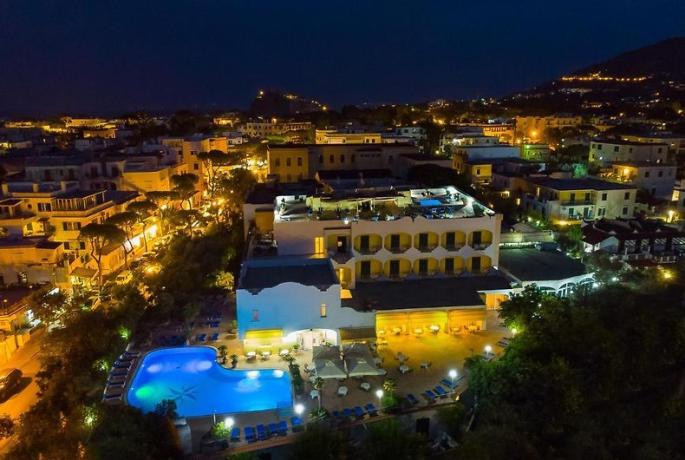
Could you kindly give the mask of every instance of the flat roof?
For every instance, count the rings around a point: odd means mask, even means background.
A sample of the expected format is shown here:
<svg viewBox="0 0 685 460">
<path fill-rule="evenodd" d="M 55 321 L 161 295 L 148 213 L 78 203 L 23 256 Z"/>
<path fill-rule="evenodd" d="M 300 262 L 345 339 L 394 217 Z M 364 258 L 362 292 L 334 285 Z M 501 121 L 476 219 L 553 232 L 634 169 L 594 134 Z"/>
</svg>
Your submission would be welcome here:
<svg viewBox="0 0 685 460">
<path fill-rule="evenodd" d="M 451 277 L 390 281 L 358 282 L 352 293 L 352 299 L 342 299 L 342 305 L 362 311 L 379 310 L 423 309 L 451 307 L 483 307 L 484 303 L 479 293 L 481 291 L 510 289 L 512 285 L 503 275 L 494 275 Z"/>
<path fill-rule="evenodd" d="M 320 180 L 335 180 L 352 179 L 357 180 L 362 178 L 366 179 L 383 178 L 393 178 L 392 172 L 388 169 L 370 169 L 362 170 L 346 169 L 344 170 L 320 170 L 316 173 Z"/>
<path fill-rule="evenodd" d="M 277 286 L 284 283 L 291 282 L 309 286 L 323 286 L 327 287 L 339 283 L 329 259 L 325 258 L 316 259 L 299 257 L 274 257 L 276 258 L 253 259 L 246 262 L 243 268 L 239 282 L 239 289 L 252 290 L 259 290 Z"/>
<path fill-rule="evenodd" d="M 585 274 L 587 270 L 583 263 L 567 256 L 558 250 L 539 250 L 535 248 L 500 249 L 499 266 L 501 270 L 510 274 L 520 281 L 533 281 L 560 280 Z"/>
<path fill-rule="evenodd" d="M 675 164 L 649 161 L 645 160 L 639 161 L 622 161 L 612 162 L 612 165 L 620 166 L 643 167 L 670 167 L 675 168 L 676 166 Z"/>
<path fill-rule="evenodd" d="M 557 178 L 531 178 L 531 182 L 539 185 L 559 190 L 580 190 L 584 189 L 601 190 L 632 189 L 638 188 L 632 185 L 611 182 L 592 178 L 569 178 L 565 179 Z"/>
<path fill-rule="evenodd" d="M 615 145 L 643 146 L 666 146 L 669 144 L 665 143 L 639 142 L 635 141 L 627 141 L 619 139 L 592 139 L 591 142 L 593 143 L 597 143 Z"/>
</svg>

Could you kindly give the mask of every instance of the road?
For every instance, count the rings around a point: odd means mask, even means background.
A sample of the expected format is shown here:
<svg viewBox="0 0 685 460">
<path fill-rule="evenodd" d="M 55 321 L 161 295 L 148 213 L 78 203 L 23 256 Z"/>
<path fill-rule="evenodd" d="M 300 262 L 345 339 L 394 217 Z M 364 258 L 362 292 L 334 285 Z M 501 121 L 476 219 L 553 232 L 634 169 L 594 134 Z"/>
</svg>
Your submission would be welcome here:
<svg viewBox="0 0 685 460">
<path fill-rule="evenodd" d="M 40 369 L 40 363 L 38 357 L 45 332 L 44 328 L 33 333 L 31 340 L 22 348 L 15 353 L 8 362 L 1 366 L 4 368 L 17 368 L 21 370 L 25 379 L 22 383 L 21 390 L 0 404 L 0 414 L 4 414 L 8 415 L 15 421 L 28 409 L 37 401 L 37 396 L 38 388 L 35 382 L 35 375 Z M 0 455 L 5 453 L 11 441 L 12 440 L 2 440 L 0 443 Z"/>
</svg>

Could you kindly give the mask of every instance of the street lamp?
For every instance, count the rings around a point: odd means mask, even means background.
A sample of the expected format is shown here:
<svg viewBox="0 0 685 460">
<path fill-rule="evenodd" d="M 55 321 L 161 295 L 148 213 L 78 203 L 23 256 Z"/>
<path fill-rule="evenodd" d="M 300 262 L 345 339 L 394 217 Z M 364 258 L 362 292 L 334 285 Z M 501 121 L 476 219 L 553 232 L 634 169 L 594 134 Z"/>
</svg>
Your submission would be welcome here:
<svg viewBox="0 0 685 460">
<path fill-rule="evenodd" d="M 379 401 L 379 405 L 382 410 L 382 398 L 384 394 L 384 393 L 382 389 L 378 389 L 375 393 Z"/>
<path fill-rule="evenodd" d="M 457 376 L 458 375 L 457 370 L 453 369 L 450 369 L 448 373 L 448 376 L 451 378 L 452 382 L 453 384 L 454 382 L 454 380 Z"/>
<path fill-rule="evenodd" d="M 485 353 L 488 355 L 490 355 L 492 352 L 492 347 L 490 345 L 486 345 L 484 348 Z"/>
<path fill-rule="evenodd" d="M 299 404 L 299 403 L 294 406 L 294 411 L 298 416 L 303 414 L 304 410 L 305 409 L 303 404 Z"/>
<path fill-rule="evenodd" d="M 233 418 L 231 417 L 226 417 L 224 420 L 224 427 L 228 430 L 229 430 L 234 426 L 235 422 Z"/>
</svg>

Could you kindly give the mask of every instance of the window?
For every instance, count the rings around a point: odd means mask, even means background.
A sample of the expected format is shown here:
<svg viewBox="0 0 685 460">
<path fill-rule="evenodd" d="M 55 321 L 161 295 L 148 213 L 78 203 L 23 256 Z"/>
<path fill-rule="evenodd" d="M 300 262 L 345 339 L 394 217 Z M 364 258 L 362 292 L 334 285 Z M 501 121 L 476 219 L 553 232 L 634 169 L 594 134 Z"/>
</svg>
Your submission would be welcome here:
<svg viewBox="0 0 685 460">
<path fill-rule="evenodd" d="M 355 163 L 356 159 L 356 158 L 355 154 L 352 154 L 350 160 L 351 158 L 351 163 Z"/>
<path fill-rule="evenodd" d="M 399 276 L 400 270 L 400 265 L 399 260 L 391 260 L 389 265 L 390 271 L 390 275 L 393 276 Z"/>
<path fill-rule="evenodd" d="M 398 250 L 400 247 L 400 236 L 396 234 L 390 236 L 390 246 L 392 250 Z"/>
<path fill-rule="evenodd" d="M 590 196 L 592 195 L 588 192 L 586 192 L 585 195 L 585 201 L 588 202 L 590 201 Z"/>
<path fill-rule="evenodd" d="M 419 236 L 418 243 L 419 249 L 424 249 L 428 247 L 428 234 L 426 233 L 420 233 Z"/>
<path fill-rule="evenodd" d="M 646 171 L 644 175 L 645 178 L 649 178 L 650 176 L 650 171 Z"/>
<path fill-rule="evenodd" d="M 480 176 L 480 168 L 476 168 L 476 176 Z"/>
<path fill-rule="evenodd" d="M 327 316 L 327 305 L 325 304 L 321 304 L 320 307 L 320 315 L 323 319 L 324 318 Z"/>
<path fill-rule="evenodd" d="M 472 237 L 472 241 L 473 247 L 476 247 L 480 245 L 482 240 L 482 236 L 480 231 L 475 231 L 477 232 L 473 232 Z"/>
<path fill-rule="evenodd" d="M 297 166 L 302 166 L 303 164 L 303 162 L 302 157 L 298 157 L 297 160 Z"/>
<path fill-rule="evenodd" d="M 451 232 L 446 234 L 446 241 L 445 243 L 447 248 L 452 248 L 456 247 L 456 236 L 454 232 Z"/>
<path fill-rule="evenodd" d="M 449 274 L 453 274 L 454 272 L 454 259 L 452 258 L 447 258 L 449 259 L 445 259 L 445 273 Z"/>
<path fill-rule="evenodd" d="M 360 266 L 361 270 L 361 274 L 362 278 L 369 278 L 371 275 L 371 262 L 367 260 L 368 261 L 362 261 Z"/>
<path fill-rule="evenodd" d="M 291 165 L 291 159 L 292 158 L 288 157 L 286 159 L 286 167 L 290 167 Z"/>
<path fill-rule="evenodd" d="M 51 210 L 51 204 L 49 203 L 38 203 L 38 211 L 43 212 L 50 212 Z"/>
<path fill-rule="evenodd" d="M 607 199 L 608 194 L 606 193 L 602 193 L 601 198 L 602 201 L 606 201 Z"/>
<path fill-rule="evenodd" d="M 471 267 L 473 272 L 479 272 L 481 269 L 481 258 L 479 257 L 473 257 L 472 260 L 472 265 Z"/>
<path fill-rule="evenodd" d="M 630 194 L 631 196 L 630 192 L 625 192 L 624 197 L 625 200 L 629 200 L 630 198 Z"/>
<path fill-rule="evenodd" d="M 257 309 L 253 309 L 252 312 L 252 322 L 258 322 L 259 320 L 259 310 Z"/>
<path fill-rule="evenodd" d="M 340 162 L 341 164 L 345 163 L 345 155 L 341 154 L 340 157 Z"/>
<path fill-rule="evenodd" d="M 62 229 L 65 231 L 69 231 L 80 230 L 82 225 L 78 222 L 63 222 L 62 225 Z"/>
<path fill-rule="evenodd" d="M 330 155 L 329 158 L 329 163 L 333 164 L 334 162 L 334 155 Z"/>
<path fill-rule="evenodd" d="M 420 259 L 419 262 L 419 273 L 422 274 L 427 274 L 428 272 L 428 260 L 426 259 Z"/>
<path fill-rule="evenodd" d="M 658 177 L 663 177 L 663 171 L 659 170 L 661 171 L 658 171 Z"/>
<path fill-rule="evenodd" d="M 627 207 L 623 207 L 622 212 L 623 215 L 627 215 L 628 213 L 628 209 Z"/>
<path fill-rule="evenodd" d="M 569 200 L 570 202 L 574 202 L 575 200 L 575 193 L 570 193 L 570 197 Z"/>
<path fill-rule="evenodd" d="M 619 147 L 618 146 L 614 146 L 614 152 L 618 152 L 619 151 Z"/>
<path fill-rule="evenodd" d="M 322 164 L 324 163 L 324 157 L 323 155 L 319 155 L 319 163 Z"/>
<path fill-rule="evenodd" d="M 314 252 L 315 254 L 319 254 L 324 253 L 324 238 L 322 237 L 315 237 L 314 240 Z"/>
<path fill-rule="evenodd" d="M 83 242 L 79 242 L 79 247 L 81 250 L 85 250 L 86 248 L 86 243 L 82 241 Z"/>
<path fill-rule="evenodd" d="M 199 170 L 199 165 L 198 163 L 194 163 L 193 167 L 195 171 L 196 170 Z"/>
<path fill-rule="evenodd" d="M 362 235 L 360 238 L 360 251 L 363 252 L 368 252 L 369 250 L 370 243 L 369 239 L 369 235 Z"/>
<path fill-rule="evenodd" d="M 280 167 L 281 165 L 280 158 L 276 158 L 274 161 L 275 167 Z"/>
</svg>

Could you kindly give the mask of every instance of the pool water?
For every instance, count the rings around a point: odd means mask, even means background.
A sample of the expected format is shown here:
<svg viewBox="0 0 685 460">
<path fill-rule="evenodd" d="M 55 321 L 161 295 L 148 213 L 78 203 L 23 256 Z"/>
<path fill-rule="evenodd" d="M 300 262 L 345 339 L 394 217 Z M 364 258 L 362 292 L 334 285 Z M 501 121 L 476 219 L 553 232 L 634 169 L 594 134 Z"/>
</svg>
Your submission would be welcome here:
<svg viewBox="0 0 685 460">
<path fill-rule="evenodd" d="M 291 379 L 289 373 L 279 369 L 235 370 L 226 369 L 216 362 L 216 349 L 199 345 L 179 348 L 168 348 L 152 351 L 144 357 L 137 371 L 127 394 L 127 403 L 146 412 L 153 411 L 162 400 L 170 399 L 176 402 L 178 415 L 185 417 L 190 417 L 280 409 L 292 409 Z"/>
</svg>

